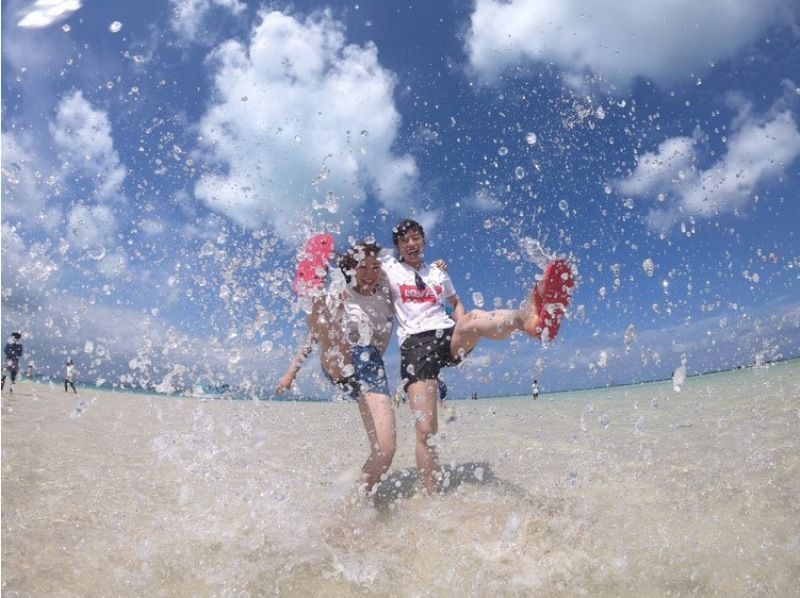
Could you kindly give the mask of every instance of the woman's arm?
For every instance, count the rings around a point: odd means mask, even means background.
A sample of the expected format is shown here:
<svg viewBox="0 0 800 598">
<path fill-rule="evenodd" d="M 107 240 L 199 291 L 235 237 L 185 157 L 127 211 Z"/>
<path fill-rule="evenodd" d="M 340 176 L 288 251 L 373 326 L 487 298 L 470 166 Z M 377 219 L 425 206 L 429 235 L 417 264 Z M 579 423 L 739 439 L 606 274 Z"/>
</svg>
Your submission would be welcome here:
<svg viewBox="0 0 800 598">
<path fill-rule="evenodd" d="M 293 358 L 287 370 L 279 380 L 277 388 L 275 390 L 275 394 L 281 394 L 290 389 L 295 379 L 307 357 L 312 352 L 315 341 L 310 334 L 307 341 L 298 351 Z"/>
</svg>

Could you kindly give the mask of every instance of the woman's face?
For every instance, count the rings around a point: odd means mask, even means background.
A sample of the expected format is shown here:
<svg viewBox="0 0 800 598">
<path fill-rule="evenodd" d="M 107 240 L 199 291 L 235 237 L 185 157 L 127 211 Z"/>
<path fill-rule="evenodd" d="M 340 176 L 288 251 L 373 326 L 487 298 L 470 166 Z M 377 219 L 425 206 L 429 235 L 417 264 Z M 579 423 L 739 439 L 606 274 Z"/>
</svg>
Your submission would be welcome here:
<svg viewBox="0 0 800 598">
<path fill-rule="evenodd" d="M 372 292 L 380 281 L 381 267 L 379 260 L 374 256 L 367 256 L 359 262 L 355 272 L 356 284 L 357 289 L 362 292 Z"/>
</svg>

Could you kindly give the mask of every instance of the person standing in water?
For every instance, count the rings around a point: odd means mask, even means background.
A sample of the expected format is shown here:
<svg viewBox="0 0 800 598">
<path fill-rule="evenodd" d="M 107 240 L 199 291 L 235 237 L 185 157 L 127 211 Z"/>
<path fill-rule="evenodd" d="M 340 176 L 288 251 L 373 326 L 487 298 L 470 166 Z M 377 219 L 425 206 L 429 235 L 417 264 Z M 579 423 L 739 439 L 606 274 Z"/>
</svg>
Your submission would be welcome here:
<svg viewBox="0 0 800 598">
<path fill-rule="evenodd" d="M 4 353 L 6 360 L 5 367 L 2 376 L 2 381 L 0 384 L 0 390 L 4 389 L 6 378 L 10 377 L 10 392 L 13 392 L 13 384 L 15 383 L 17 375 L 19 371 L 19 361 L 23 354 L 24 350 L 23 346 L 20 341 L 22 335 L 18 332 L 13 332 L 8 342 L 4 348 Z"/>
<path fill-rule="evenodd" d="M 363 489 L 369 494 L 391 465 L 396 449 L 396 423 L 383 358 L 391 337 L 393 314 L 389 293 L 382 281 L 381 267 L 377 257 L 381 248 L 375 243 L 358 241 L 339 259 L 339 266 L 347 283 L 341 291 L 330 291 L 312 298 L 312 310 L 308 320 L 309 342 L 296 354 L 285 374 L 280 379 L 275 394 L 281 394 L 291 387 L 303 363 L 312 350 L 314 344 L 320 344 L 323 370 L 330 381 L 349 396 L 357 400 L 362 421 L 368 437 L 370 453 L 362 468 Z"/>
<path fill-rule="evenodd" d="M 531 392 L 534 400 L 537 400 L 539 395 L 539 388 L 537 380 L 535 379 L 532 386 Z"/>
<path fill-rule="evenodd" d="M 415 416 L 416 445 L 415 450 L 417 464 L 424 487 L 430 495 L 438 491 L 438 458 L 434 441 L 438 428 L 437 400 L 438 390 L 438 376 L 441 368 L 458 364 L 483 339 L 501 340 L 520 330 L 535 338 L 553 338 L 557 332 L 564 307 L 574 284 L 571 267 L 563 259 L 549 265 L 544 278 L 533 290 L 528 305 L 520 309 L 488 311 L 478 310 L 466 311 L 446 271 L 424 262 L 425 236 L 423 227 L 414 220 L 404 219 L 393 229 L 393 239 L 399 258 L 388 258 L 383 261 L 383 268 L 387 277 L 398 325 L 397 331 L 401 354 L 401 376 L 405 382 L 410 404 Z M 445 301 L 453 307 L 453 315 L 447 315 Z"/>
<path fill-rule="evenodd" d="M 65 392 L 68 392 L 68 386 L 70 386 L 75 394 L 77 394 L 75 383 L 78 373 L 72 359 L 68 359 L 66 363 L 64 383 Z"/>
</svg>

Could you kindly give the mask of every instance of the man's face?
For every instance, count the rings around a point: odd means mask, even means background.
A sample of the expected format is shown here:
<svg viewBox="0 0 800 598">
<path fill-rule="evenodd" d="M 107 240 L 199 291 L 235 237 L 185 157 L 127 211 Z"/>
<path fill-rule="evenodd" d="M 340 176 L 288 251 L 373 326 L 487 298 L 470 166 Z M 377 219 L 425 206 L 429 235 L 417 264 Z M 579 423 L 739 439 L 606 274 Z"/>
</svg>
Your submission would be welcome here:
<svg viewBox="0 0 800 598">
<path fill-rule="evenodd" d="M 425 238 L 419 231 L 411 230 L 404 235 L 398 238 L 398 250 L 403 260 L 413 265 L 421 263 L 424 257 Z"/>
</svg>

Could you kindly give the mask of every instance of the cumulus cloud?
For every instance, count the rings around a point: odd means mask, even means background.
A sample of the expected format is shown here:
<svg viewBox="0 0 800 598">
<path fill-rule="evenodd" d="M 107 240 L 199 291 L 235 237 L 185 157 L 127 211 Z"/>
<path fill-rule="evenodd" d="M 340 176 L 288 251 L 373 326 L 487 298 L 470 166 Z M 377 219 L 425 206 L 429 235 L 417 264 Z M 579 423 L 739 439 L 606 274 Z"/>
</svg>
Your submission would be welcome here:
<svg viewBox="0 0 800 598">
<path fill-rule="evenodd" d="M 631 176 L 618 182 L 617 189 L 624 195 L 658 199 L 659 207 L 651 210 L 647 220 L 651 228 L 663 230 L 670 228 L 682 216 L 710 217 L 722 213 L 729 213 L 744 207 L 750 202 L 757 187 L 778 177 L 800 154 L 800 130 L 790 110 L 785 109 L 760 118 L 753 115 L 747 106 L 735 120 L 731 128 L 733 132 L 727 142 L 727 152 L 706 170 L 698 165 L 698 141 L 688 137 L 675 137 L 663 141 L 654 152 L 648 152 L 640 157 Z"/>
<path fill-rule="evenodd" d="M 101 250 L 107 245 L 113 243 L 117 225 L 115 216 L 108 206 L 103 205 L 89 206 L 78 204 L 71 209 L 67 219 L 67 239 L 70 244 L 84 251 Z"/>
<path fill-rule="evenodd" d="M 197 183 L 194 194 L 208 205 L 242 225 L 255 228 L 270 221 L 281 236 L 289 238 L 299 214 L 313 214 L 316 219 L 340 219 L 362 204 L 370 191 L 389 208 L 408 201 L 417 179 L 417 165 L 411 155 L 398 155 L 392 152 L 400 121 L 392 96 L 395 81 L 393 75 L 379 64 L 377 48 L 371 42 L 362 47 L 346 43 L 343 27 L 326 12 L 315 14 L 303 20 L 278 12 L 263 13 L 247 45 L 232 41 L 225 42 L 214 53 L 216 100 L 198 124 L 210 167 Z"/>
<path fill-rule="evenodd" d="M 58 106 L 56 118 L 50 125 L 50 131 L 64 165 L 65 169 L 78 171 L 86 175 L 92 181 L 94 194 L 100 201 L 119 197 L 119 188 L 127 174 L 125 167 L 120 164 L 118 154 L 114 149 L 110 122 L 107 114 L 92 107 L 79 90 L 63 97 Z"/>
<path fill-rule="evenodd" d="M 588 4 L 579 0 L 476 0 L 466 41 L 466 49 L 471 65 L 482 78 L 492 81 L 508 67 L 529 61 L 552 62 L 564 70 L 568 81 L 575 81 L 588 72 L 602 76 L 604 80 L 622 89 L 627 88 L 635 77 L 641 76 L 667 86 L 684 77 L 704 71 L 712 61 L 724 60 L 751 42 L 770 25 L 780 21 L 790 6 L 789 0 L 766 0 L 762 2 L 730 2 L 726 0 L 699 2 L 692 0 L 654 0 L 648 3 L 599 0 Z"/>
<path fill-rule="evenodd" d="M 2 137 L 2 189 L 4 220 L 12 217 L 28 223 L 34 222 L 53 225 L 51 219 L 47 217 L 45 207 L 48 195 L 54 193 L 56 176 L 51 167 L 43 163 L 41 157 L 35 150 L 29 136 L 4 131 Z"/>
<path fill-rule="evenodd" d="M 184 40 L 193 40 L 197 38 L 198 31 L 213 9 L 221 9 L 238 16 L 247 6 L 239 0 L 170 0 L 172 11 L 171 25 L 176 34 Z"/>
<path fill-rule="evenodd" d="M 18 27 L 31 28 L 44 28 L 68 18 L 73 13 L 81 8 L 82 4 L 81 0 L 37 0 L 27 10 L 18 23 Z"/>
</svg>

